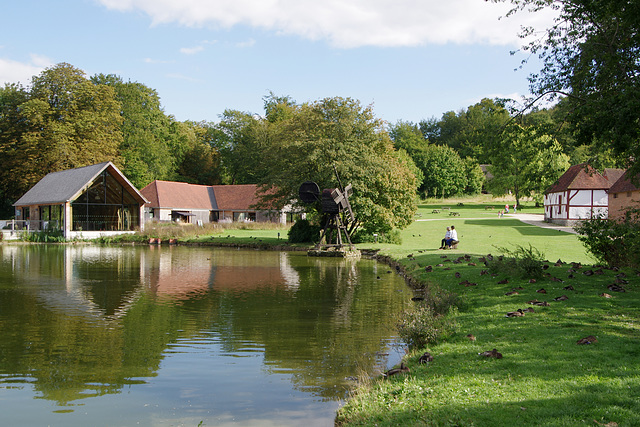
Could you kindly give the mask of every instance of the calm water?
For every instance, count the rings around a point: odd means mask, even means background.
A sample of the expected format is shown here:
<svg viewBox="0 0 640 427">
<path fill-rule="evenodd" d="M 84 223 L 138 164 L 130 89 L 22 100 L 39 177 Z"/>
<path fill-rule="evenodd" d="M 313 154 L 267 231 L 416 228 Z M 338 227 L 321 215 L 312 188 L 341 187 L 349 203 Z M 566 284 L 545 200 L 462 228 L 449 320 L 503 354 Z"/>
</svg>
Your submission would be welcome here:
<svg viewBox="0 0 640 427">
<path fill-rule="evenodd" d="M 404 351 L 394 336 L 393 318 L 410 300 L 410 291 L 401 279 L 373 261 L 308 258 L 305 253 L 293 253 L 174 247 L 18 246 L 0 245 L 0 426 L 196 426 L 201 423 L 206 426 L 332 426 L 335 412 L 361 372 L 374 375 L 398 362 Z"/>
</svg>

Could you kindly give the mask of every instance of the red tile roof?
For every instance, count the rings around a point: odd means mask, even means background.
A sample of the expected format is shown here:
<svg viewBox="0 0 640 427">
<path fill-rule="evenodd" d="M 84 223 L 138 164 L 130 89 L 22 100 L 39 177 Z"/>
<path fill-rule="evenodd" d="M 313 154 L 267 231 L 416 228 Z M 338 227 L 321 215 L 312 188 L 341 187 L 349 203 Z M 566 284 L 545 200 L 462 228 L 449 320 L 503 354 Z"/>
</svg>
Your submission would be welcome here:
<svg viewBox="0 0 640 427">
<path fill-rule="evenodd" d="M 640 190 L 640 188 L 636 187 L 631 181 L 627 170 L 611 187 L 608 192 L 611 194 L 616 193 L 635 191 Z M 640 183 L 640 174 L 636 176 L 636 180 Z"/>
<path fill-rule="evenodd" d="M 605 175 L 600 174 L 596 169 L 585 163 L 572 166 L 544 193 L 546 194 L 564 191 L 570 189 L 609 189 L 614 183 L 617 178 L 622 175 L 623 171 L 618 169 L 605 169 Z"/>
<path fill-rule="evenodd" d="M 180 182 L 155 180 L 140 191 L 150 202 L 145 206 L 157 208 L 186 209 L 227 210 L 252 210 L 252 206 L 257 203 L 257 185 L 252 184 L 242 185 L 219 185 L 211 186 L 191 184 Z"/>
</svg>

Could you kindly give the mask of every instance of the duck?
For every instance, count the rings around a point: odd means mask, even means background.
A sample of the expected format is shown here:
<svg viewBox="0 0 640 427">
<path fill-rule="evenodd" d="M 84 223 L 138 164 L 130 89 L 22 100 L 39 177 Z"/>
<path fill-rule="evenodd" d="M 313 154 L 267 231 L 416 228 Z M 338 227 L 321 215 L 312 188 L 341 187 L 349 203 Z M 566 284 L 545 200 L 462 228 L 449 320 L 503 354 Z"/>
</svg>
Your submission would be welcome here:
<svg viewBox="0 0 640 427">
<path fill-rule="evenodd" d="M 538 293 L 546 294 L 547 293 L 545 289 L 543 288 L 541 288 L 535 291 Z"/>
<path fill-rule="evenodd" d="M 516 311 L 506 313 L 505 317 L 520 317 L 524 316 L 524 313 L 522 309 L 519 309 Z"/>
<path fill-rule="evenodd" d="M 554 298 L 554 301 L 563 301 L 568 300 L 568 297 L 565 295 L 564 295 Z"/>
<path fill-rule="evenodd" d="M 595 336 L 591 335 L 584 338 L 578 340 L 577 343 L 579 345 L 584 345 L 591 344 L 597 342 L 597 338 Z"/>
<path fill-rule="evenodd" d="M 420 364 L 425 364 L 433 361 L 434 358 L 433 357 L 429 352 L 425 352 L 418 360 Z"/>
<path fill-rule="evenodd" d="M 389 370 L 384 373 L 383 374 L 384 377 L 389 377 L 397 374 L 410 372 L 410 369 L 402 362 L 399 368 L 394 368 Z"/>
<path fill-rule="evenodd" d="M 481 355 L 479 356 L 498 358 L 496 359 L 500 359 L 503 357 L 501 353 L 498 352 L 496 348 L 493 349 L 489 351 L 485 351 L 477 354 Z"/>
<path fill-rule="evenodd" d="M 472 334 L 467 334 L 466 337 L 471 341 L 476 341 L 476 337 Z"/>
<path fill-rule="evenodd" d="M 625 289 L 618 285 L 614 283 L 611 284 L 607 286 L 607 288 L 612 291 L 617 292 L 625 292 Z"/>
</svg>

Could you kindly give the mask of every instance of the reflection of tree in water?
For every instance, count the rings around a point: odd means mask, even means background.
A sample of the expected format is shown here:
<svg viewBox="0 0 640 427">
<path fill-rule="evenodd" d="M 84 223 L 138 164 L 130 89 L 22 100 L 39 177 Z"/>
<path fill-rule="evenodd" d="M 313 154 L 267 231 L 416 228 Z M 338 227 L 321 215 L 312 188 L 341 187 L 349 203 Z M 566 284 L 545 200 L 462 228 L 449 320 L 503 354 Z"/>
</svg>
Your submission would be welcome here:
<svg viewBox="0 0 640 427">
<path fill-rule="evenodd" d="M 123 248 L 99 251 L 39 248 L 20 248 L 23 252 L 11 258 L 18 278 L 0 291 L 0 365 L 10 377 L 34 378 L 33 387 L 45 398 L 63 405 L 78 399 L 119 392 L 125 385 L 145 382 L 144 378 L 156 375 L 167 348 L 176 341 L 216 335 L 225 353 L 243 352 L 250 343 L 264 349 L 265 370 L 291 374 L 296 387 L 329 398 L 343 397 L 344 378 L 356 374 L 356 361 L 365 372 L 374 370 L 376 352 L 383 350 L 382 343 L 392 334 L 390 325 L 381 322 L 401 310 L 404 298 L 397 290 L 402 286 L 395 275 L 387 275 L 377 281 L 374 262 L 308 258 L 274 252 L 203 250 L 188 248 L 155 250 Z M 45 276 L 46 286 L 36 282 Z"/>
</svg>

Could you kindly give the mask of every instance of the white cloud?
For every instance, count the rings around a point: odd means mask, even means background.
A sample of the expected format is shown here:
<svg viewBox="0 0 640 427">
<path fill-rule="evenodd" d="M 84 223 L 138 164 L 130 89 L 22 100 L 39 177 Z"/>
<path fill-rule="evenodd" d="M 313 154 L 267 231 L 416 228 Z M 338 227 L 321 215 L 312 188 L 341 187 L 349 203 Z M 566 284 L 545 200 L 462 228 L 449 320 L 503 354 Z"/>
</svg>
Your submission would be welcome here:
<svg viewBox="0 0 640 427">
<path fill-rule="evenodd" d="M 411 46 L 448 43 L 516 45 L 522 44 L 517 37 L 521 25 L 545 26 L 553 19 L 549 13 L 541 13 L 533 15 L 518 14 L 511 18 L 499 20 L 510 7 L 509 3 L 496 3 L 480 0 L 237 0 L 98 0 L 108 8 L 123 11 L 140 10 L 149 15 L 154 24 L 175 23 L 189 27 L 216 27 L 229 28 L 236 25 L 244 25 L 276 32 L 280 34 L 290 34 L 313 40 L 326 40 L 334 46 L 345 48 L 364 46 Z"/>
<path fill-rule="evenodd" d="M 53 65 L 53 63 L 50 59 L 40 55 L 32 54 L 30 61 L 26 63 L 4 58 L 0 58 L 0 84 L 9 83 L 17 83 L 19 82 L 24 85 L 28 85 L 30 82 L 32 77 L 41 73 L 45 68 Z"/>
<path fill-rule="evenodd" d="M 181 48 L 180 51 L 182 54 L 191 55 L 198 53 L 204 50 L 204 47 L 202 46 L 195 46 L 197 47 L 185 48 Z"/>
<path fill-rule="evenodd" d="M 256 40 L 255 40 L 251 38 L 245 41 L 237 43 L 236 46 L 236 47 L 243 48 L 248 48 L 253 46 L 256 44 Z"/>
</svg>

